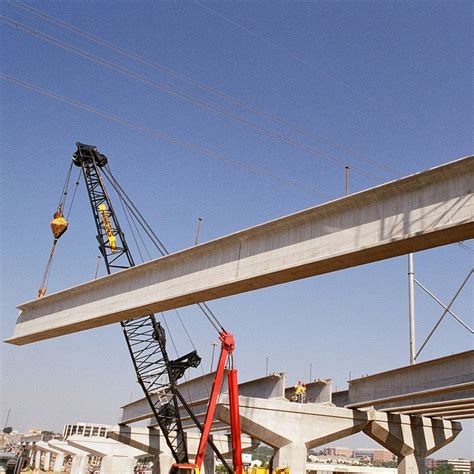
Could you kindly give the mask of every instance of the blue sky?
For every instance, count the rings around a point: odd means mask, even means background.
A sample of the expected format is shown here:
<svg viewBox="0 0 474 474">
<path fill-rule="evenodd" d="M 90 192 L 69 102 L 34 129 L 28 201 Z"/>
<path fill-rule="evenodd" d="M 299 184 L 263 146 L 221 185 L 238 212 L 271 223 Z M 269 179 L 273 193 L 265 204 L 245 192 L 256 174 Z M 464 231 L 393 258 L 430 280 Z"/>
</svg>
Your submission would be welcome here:
<svg viewBox="0 0 474 474">
<path fill-rule="evenodd" d="M 23 3 L 114 45 L 114 50 L 33 14 L 12 2 L 1 2 L 3 51 L 1 91 L 2 149 L 1 171 L 2 201 L 2 338 L 11 335 L 17 315 L 16 304 L 35 298 L 52 240 L 48 229 L 76 141 L 93 144 L 109 157 L 112 170 L 171 252 L 193 245 L 197 217 L 202 217 L 202 242 L 341 196 L 344 192 L 344 165 L 350 165 L 350 191 L 355 191 L 472 154 L 472 4 L 467 1 L 203 2 L 40 1 Z M 212 302 L 211 306 L 239 341 L 236 359 L 242 381 L 264 374 L 266 356 L 271 371 L 286 371 L 290 383 L 308 376 L 311 363 L 314 377 L 331 378 L 338 389 L 346 388 L 346 379 L 401 366 L 408 362 L 407 259 L 403 257 Z M 118 325 L 17 348 L 2 344 L 2 421 L 11 407 L 11 423 L 22 430 L 32 426 L 61 430 L 65 423 L 77 421 L 116 422 L 120 405 L 140 395 Z M 60 241 L 49 285 L 50 292 L 94 278 L 97 253 L 94 228 L 84 188 L 79 188 L 68 231 Z M 449 300 L 472 266 L 472 251 L 453 245 L 416 254 L 416 276 L 445 302 Z M 472 338 L 453 318 L 446 318 L 420 358 L 424 360 L 472 348 Z M 185 308 L 180 312 L 208 369 L 215 334 L 195 308 Z M 417 339 L 420 344 L 440 314 L 440 307 L 417 292 Z M 438 455 L 472 457 L 472 424 L 465 423 L 465 433 Z M 457 312 L 472 324 L 472 282 L 454 305 Z M 181 354 L 191 346 L 172 313 L 166 318 Z M 117 46 L 143 58 L 141 62 L 119 53 Z M 370 445 L 370 440 L 357 439 L 357 446 Z M 24 87 L 40 87 L 43 94 Z"/>
</svg>

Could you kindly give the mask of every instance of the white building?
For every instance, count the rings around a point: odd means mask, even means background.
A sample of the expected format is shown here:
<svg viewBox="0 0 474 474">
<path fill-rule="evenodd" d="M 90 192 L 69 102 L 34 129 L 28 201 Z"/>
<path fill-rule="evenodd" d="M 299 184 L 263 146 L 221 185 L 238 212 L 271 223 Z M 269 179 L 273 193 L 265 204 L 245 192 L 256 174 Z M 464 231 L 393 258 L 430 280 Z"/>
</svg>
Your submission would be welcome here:
<svg viewBox="0 0 474 474">
<path fill-rule="evenodd" d="M 86 437 L 106 437 L 107 431 L 110 425 L 87 423 L 77 423 L 75 424 L 68 424 L 64 426 L 63 435 L 65 441 L 69 436 L 76 435 L 80 435 Z"/>
</svg>

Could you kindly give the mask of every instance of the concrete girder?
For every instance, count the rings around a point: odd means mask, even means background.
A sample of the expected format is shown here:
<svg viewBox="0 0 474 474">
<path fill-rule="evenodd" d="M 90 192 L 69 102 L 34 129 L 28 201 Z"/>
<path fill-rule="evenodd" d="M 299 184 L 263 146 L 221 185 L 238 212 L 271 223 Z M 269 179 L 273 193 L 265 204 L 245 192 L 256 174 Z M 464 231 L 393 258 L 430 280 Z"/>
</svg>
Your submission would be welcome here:
<svg viewBox="0 0 474 474">
<path fill-rule="evenodd" d="M 474 403 L 466 403 L 462 404 L 457 404 L 455 405 L 451 404 L 435 408 L 428 409 L 414 410 L 410 410 L 404 411 L 401 413 L 412 415 L 435 417 L 439 417 L 448 416 L 455 414 L 463 414 L 474 413 Z"/>
<path fill-rule="evenodd" d="M 442 387 L 414 392 L 410 392 L 378 399 L 371 399 L 345 406 L 348 408 L 361 408 L 389 404 L 387 403 L 398 402 L 405 400 L 410 400 L 426 398 L 436 395 L 441 395 L 453 393 L 457 394 L 458 393 L 464 391 L 472 392 L 474 389 L 474 382 L 468 382 L 464 383 Z"/>
<path fill-rule="evenodd" d="M 418 415 L 422 415 L 426 413 L 430 413 L 432 410 L 436 410 L 440 408 L 452 408 L 456 406 L 462 406 L 467 404 L 469 405 L 474 403 L 474 397 L 467 397 L 465 398 L 459 398 L 455 400 L 440 401 L 438 402 L 421 403 L 413 405 L 409 405 L 378 409 L 378 411 L 387 412 L 398 412 L 406 414 Z"/>
<path fill-rule="evenodd" d="M 474 407 L 470 407 L 470 409 L 461 410 L 445 411 L 439 411 L 435 413 L 430 414 L 429 416 L 431 417 L 438 418 L 457 419 L 458 416 L 467 416 L 469 415 L 474 418 Z"/>
<path fill-rule="evenodd" d="M 85 451 L 91 455 L 100 457 L 109 456 L 129 457 L 138 458 L 147 454 L 147 452 L 131 446 L 128 446 L 111 438 L 95 437 L 88 437 L 80 435 L 72 435 L 67 438 L 67 443 L 71 446 Z"/>
<path fill-rule="evenodd" d="M 257 226 L 78 286 L 19 306 L 21 311 L 13 335 L 7 342 L 20 345 L 55 337 L 149 314 L 334 271 L 463 240 L 474 237 L 473 205 L 474 157 L 470 156 L 456 161 Z"/>
<path fill-rule="evenodd" d="M 349 381 L 349 387 L 347 391 L 334 393 L 332 399 L 337 406 L 344 406 L 348 408 L 374 407 L 380 411 L 424 414 L 424 409 L 429 410 L 433 408 L 466 404 L 474 400 L 474 350 L 467 351 L 399 368 Z"/>
<path fill-rule="evenodd" d="M 63 452 L 66 454 L 75 456 L 76 455 L 86 455 L 90 454 L 86 451 L 82 449 L 74 447 L 70 445 L 65 441 L 56 440 L 52 440 L 48 442 L 48 444 L 59 451 Z"/>
<path fill-rule="evenodd" d="M 45 442 L 41 441 L 35 444 L 35 448 L 46 452 L 55 453 L 53 454 L 61 453 L 61 451 L 56 448 L 52 446 L 47 442 Z"/>
<path fill-rule="evenodd" d="M 206 411 L 209 396 L 215 376 L 215 371 L 179 384 L 178 388 L 198 418 L 203 417 Z M 245 382 L 239 383 L 239 394 L 259 398 L 284 398 L 285 377 L 285 373 L 275 373 L 267 376 Z M 153 416 L 149 403 L 146 398 L 141 398 L 123 406 L 120 424 L 125 425 L 152 418 Z M 228 393 L 227 377 L 224 377 L 221 393 Z M 188 423 L 187 413 L 182 410 L 181 413 L 184 421 Z M 151 400 L 156 403 L 158 395 L 153 395 Z"/>
<path fill-rule="evenodd" d="M 323 380 L 317 380 L 310 382 L 306 384 L 306 400 L 311 403 L 332 403 L 331 379 L 325 379 Z M 293 387 L 287 387 L 285 390 L 285 398 L 288 399 L 294 394 L 295 388 Z"/>
<path fill-rule="evenodd" d="M 445 419 L 450 420 L 455 420 L 472 419 L 473 417 L 473 415 L 469 414 L 471 415 L 463 415 L 451 416 L 445 417 Z"/>
<path fill-rule="evenodd" d="M 154 456 L 158 456 L 164 449 L 162 445 L 163 440 L 160 431 L 153 428 L 132 428 L 128 426 L 117 425 L 108 429 L 107 433 L 107 437 L 124 444 Z"/>
</svg>

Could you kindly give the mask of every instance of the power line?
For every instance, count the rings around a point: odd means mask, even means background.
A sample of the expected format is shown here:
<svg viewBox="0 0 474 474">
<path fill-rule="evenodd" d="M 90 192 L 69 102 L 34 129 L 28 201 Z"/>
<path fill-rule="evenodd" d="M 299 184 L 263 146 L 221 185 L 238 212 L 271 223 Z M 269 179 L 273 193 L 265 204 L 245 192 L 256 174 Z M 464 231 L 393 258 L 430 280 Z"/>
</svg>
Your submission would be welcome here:
<svg viewBox="0 0 474 474">
<path fill-rule="evenodd" d="M 265 135 L 297 148 L 309 154 L 321 159 L 338 164 L 342 166 L 346 166 L 347 162 L 324 152 L 317 150 L 310 146 L 299 142 L 279 133 L 251 122 L 238 115 L 181 92 L 163 83 L 158 82 L 100 57 L 55 38 L 5 16 L 0 16 L 0 21 L 7 25 L 34 37 L 38 38 L 107 68 L 113 70 L 131 78 L 142 82 L 154 88 L 179 98 L 199 107 L 208 110 L 254 130 L 261 132 Z M 352 164 L 351 168 L 362 175 L 375 180 L 384 182 L 385 178 L 366 171 Z"/>
<path fill-rule="evenodd" d="M 284 125 L 297 132 L 308 137 L 328 144 L 358 158 L 381 168 L 394 175 L 400 175 L 399 171 L 392 168 L 379 161 L 358 152 L 345 145 L 339 143 L 326 137 L 313 133 L 302 127 L 294 124 L 283 118 L 258 109 L 220 90 L 191 78 L 172 69 L 162 64 L 147 59 L 131 51 L 109 42 L 98 36 L 72 25 L 45 12 L 24 4 L 18 1 L 8 0 L 13 6 L 78 35 L 138 62 L 158 70 L 173 77 L 205 91 L 227 100 L 234 104 L 255 114 L 273 121 Z M 211 9 L 196 2 L 200 6 L 209 10 Z"/>
<path fill-rule="evenodd" d="M 458 242 L 457 245 L 467 252 L 471 254 L 474 254 L 474 250 L 463 242 Z"/>
<path fill-rule="evenodd" d="M 288 179 L 273 174 L 263 169 L 225 156 L 211 150 L 164 133 L 157 129 L 133 122 L 118 116 L 101 110 L 65 96 L 60 95 L 9 75 L 1 73 L 0 78 L 7 81 L 46 96 L 89 112 L 111 121 L 119 123 L 133 129 L 141 131 L 161 139 L 192 150 L 227 164 L 238 167 L 248 172 L 256 174 L 278 182 L 287 186 L 300 189 L 325 198 L 333 199 L 334 197 L 316 190 L 308 186 L 300 184 Z"/>
<path fill-rule="evenodd" d="M 346 88 L 351 90 L 371 101 L 374 102 L 373 98 L 367 94 L 342 81 L 338 78 L 316 67 L 311 63 L 272 41 L 264 36 L 255 32 L 208 6 L 203 4 L 196 0 L 193 0 L 193 3 L 217 16 L 241 30 L 263 42 L 264 42 L 271 47 L 284 53 L 291 58 L 304 65 L 321 74 L 326 76 L 332 80 L 337 82 Z"/>
</svg>

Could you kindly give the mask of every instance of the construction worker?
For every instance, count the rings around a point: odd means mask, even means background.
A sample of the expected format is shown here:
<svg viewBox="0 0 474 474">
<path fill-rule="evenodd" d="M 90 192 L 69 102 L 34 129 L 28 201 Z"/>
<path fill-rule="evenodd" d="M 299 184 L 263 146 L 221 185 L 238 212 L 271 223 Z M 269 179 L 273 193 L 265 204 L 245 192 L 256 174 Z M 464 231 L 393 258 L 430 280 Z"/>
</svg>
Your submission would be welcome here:
<svg viewBox="0 0 474 474">
<path fill-rule="evenodd" d="M 304 384 L 300 381 L 299 380 L 295 386 L 295 397 L 297 402 L 302 403 L 305 401 L 306 395 L 306 384 Z"/>
</svg>

